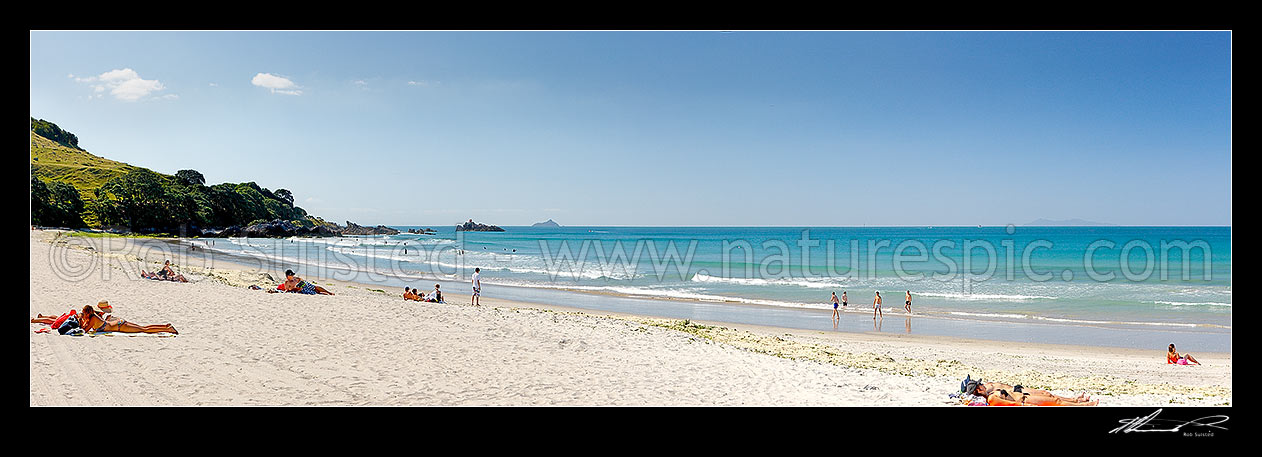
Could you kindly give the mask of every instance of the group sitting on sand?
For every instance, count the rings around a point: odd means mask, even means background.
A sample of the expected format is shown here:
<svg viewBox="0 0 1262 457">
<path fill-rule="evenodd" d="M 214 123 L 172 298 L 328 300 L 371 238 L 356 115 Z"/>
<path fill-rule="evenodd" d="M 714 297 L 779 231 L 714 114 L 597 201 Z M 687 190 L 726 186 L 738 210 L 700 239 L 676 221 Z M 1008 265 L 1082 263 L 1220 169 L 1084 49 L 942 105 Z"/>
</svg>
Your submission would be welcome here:
<svg viewBox="0 0 1262 457">
<path fill-rule="evenodd" d="M 1046 390 L 1027 388 L 1020 385 L 1013 386 L 997 382 L 985 382 L 981 380 L 971 380 L 971 375 L 962 382 L 961 393 L 978 396 L 986 399 L 987 406 L 1098 406 L 1099 400 L 1091 400 L 1085 392 L 1076 397 L 1065 397 L 1056 395 Z"/>
<path fill-rule="evenodd" d="M 73 326 L 90 333 L 105 332 L 132 333 L 162 333 L 179 334 L 171 324 L 153 325 L 141 325 L 127 321 L 114 315 L 112 306 L 105 300 L 98 302 L 99 311 L 91 305 L 85 305 L 79 313 L 74 310 L 60 316 L 47 316 L 39 314 L 29 322 L 59 327 L 66 325 L 67 321 L 74 322 Z"/>
<path fill-rule="evenodd" d="M 406 286 L 403 298 L 409 300 L 427 302 L 444 303 L 439 285 L 435 284 L 433 292 L 427 293 L 419 292 L 419 289 L 413 289 Z"/>
<path fill-rule="evenodd" d="M 156 272 L 146 272 L 143 268 L 140 272 L 142 278 L 154 280 L 162 280 L 178 282 L 189 282 L 186 278 L 180 274 L 178 274 L 172 269 L 170 260 L 166 260 L 162 269 L 161 269 Z"/>
</svg>

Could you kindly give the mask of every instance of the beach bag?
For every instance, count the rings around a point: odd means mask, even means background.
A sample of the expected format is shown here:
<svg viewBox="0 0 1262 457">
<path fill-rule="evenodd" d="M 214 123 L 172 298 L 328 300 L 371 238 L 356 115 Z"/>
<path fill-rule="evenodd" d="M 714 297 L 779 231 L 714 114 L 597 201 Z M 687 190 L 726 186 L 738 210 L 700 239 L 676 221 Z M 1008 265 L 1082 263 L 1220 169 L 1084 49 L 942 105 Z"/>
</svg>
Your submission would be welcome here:
<svg viewBox="0 0 1262 457">
<path fill-rule="evenodd" d="M 52 328 L 58 328 L 70 317 L 76 315 L 76 311 L 72 310 L 59 316 L 50 326 Z"/>
<path fill-rule="evenodd" d="M 58 328 L 59 334 L 64 335 L 68 332 L 76 328 L 80 328 L 80 324 L 75 316 L 69 316 Z"/>
</svg>

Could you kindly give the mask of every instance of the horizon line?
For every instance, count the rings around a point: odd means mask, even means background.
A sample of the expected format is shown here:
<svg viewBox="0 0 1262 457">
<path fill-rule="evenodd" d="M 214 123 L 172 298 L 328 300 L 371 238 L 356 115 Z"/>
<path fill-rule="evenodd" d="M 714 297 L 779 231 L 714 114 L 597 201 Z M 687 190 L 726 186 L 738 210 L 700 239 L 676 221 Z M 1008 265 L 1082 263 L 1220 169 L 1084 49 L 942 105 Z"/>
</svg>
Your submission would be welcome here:
<svg viewBox="0 0 1262 457">
<path fill-rule="evenodd" d="M 586 225 L 582 224 L 562 225 L 558 223 L 561 228 L 570 227 L 635 227 L 688 228 L 700 227 L 717 228 L 750 228 L 757 227 L 780 228 L 895 228 L 918 227 L 975 227 L 979 225 L 939 224 L 883 225 Z M 1164 225 L 1138 224 L 1111 224 L 1089 225 L 1037 225 L 1015 224 L 978 224 L 982 227 L 1006 227 L 1010 225 L 1017 227 L 1231 227 L 1231 224 L 1168 224 Z M 461 225 L 459 224 L 406 225 L 401 224 L 378 224 L 390 227 L 430 227 L 444 225 Z M 533 225 L 503 225 L 499 227 L 524 227 L 533 228 Z M 487 225 L 495 225 L 493 224 L 481 223 Z"/>
</svg>

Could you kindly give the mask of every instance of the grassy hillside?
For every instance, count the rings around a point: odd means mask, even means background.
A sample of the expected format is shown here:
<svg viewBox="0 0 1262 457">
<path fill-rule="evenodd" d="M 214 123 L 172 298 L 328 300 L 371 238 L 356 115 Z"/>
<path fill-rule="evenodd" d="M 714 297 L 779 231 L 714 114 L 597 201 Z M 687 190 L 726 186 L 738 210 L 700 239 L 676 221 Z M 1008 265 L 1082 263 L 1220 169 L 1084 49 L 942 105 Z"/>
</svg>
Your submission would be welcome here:
<svg viewBox="0 0 1262 457">
<path fill-rule="evenodd" d="M 31 131 L 31 174 L 46 180 L 70 184 L 78 190 L 87 207 L 95 197 L 95 190 L 103 185 L 108 180 L 138 168 L 127 164 L 107 159 L 93 155 L 84 150 L 50 140 Z M 83 214 L 84 221 L 90 226 L 97 226 L 96 215 L 86 211 Z"/>
<path fill-rule="evenodd" d="M 32 117 L 30 150 L 32 182 L 31 187 L 31 217 L 34 224 L 60 224 L 67 227 L 123 227 L 141 233 L 214 227 L 244 226 L 257 221 L 285 220 L 301 227 L 330 224 L 294 205 L 294 195 L 281 187 L 273 191 L 252 182 L 206 185 L 204 176 L 195 170 L 180 170 L 174 175 L 158 173 L 148 169 L 96 156 L 78 147 L 78 138 L 73 133 L 63 130 L 54 123 Z"/>
</svg>

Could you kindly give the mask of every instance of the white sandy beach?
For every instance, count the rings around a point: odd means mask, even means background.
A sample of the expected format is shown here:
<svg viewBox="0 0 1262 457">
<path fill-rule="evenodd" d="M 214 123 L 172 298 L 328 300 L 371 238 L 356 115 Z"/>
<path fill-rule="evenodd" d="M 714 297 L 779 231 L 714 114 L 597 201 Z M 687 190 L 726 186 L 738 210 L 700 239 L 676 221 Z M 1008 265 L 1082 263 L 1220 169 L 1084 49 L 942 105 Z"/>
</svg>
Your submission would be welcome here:
<svg viewBox="0 0 1262 457">
<path fill-rule="evenodd" d="M 467 290 L 446 291 L 447 304 L 417 303 L 400 299 L 401 290 L 311 278 L 338 295 L 271 294 L 243 287 L 259 278 L 225 264 L 209 271 L 181 267 L 195 282 L 189 284 L 141 280 L 130 269 L 142 262 L 80 248 L 52 248 L 52 231 L 32 231 L 30 242 L 30 316 L 59 314 L 107 298 L 119 316 L 140 324 L 172 323 L 181 333 L 175 337 L 117 335 L 74 337 L 32 333 L 42 325 L 30 324 L 30 405 L 709 405 L 948 406 L 961 404 L 949 397 L 965 375 L 1047 389 L 1063 395 L 1090 394 L 1104 406 L 1231 405 L 1231 355 L 1191 351 L 1204 366 L 1167 366 L 1161 347 L 1154 351 L 985 341 L 911 335 L 832 333 L 632 316 L 495 300 L 493 287 L 486 287 L 482 307 L 470 307 Z M 78 278 L 61 278 L 50 259 L 70 265 L 96 265 Z M 150 256 L 144 263 L 151 268 L 162 258 Z"/>
</svg>

